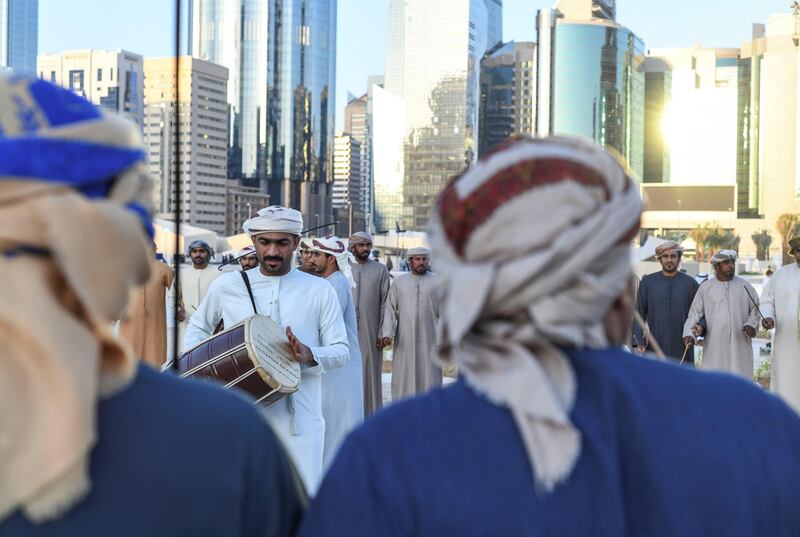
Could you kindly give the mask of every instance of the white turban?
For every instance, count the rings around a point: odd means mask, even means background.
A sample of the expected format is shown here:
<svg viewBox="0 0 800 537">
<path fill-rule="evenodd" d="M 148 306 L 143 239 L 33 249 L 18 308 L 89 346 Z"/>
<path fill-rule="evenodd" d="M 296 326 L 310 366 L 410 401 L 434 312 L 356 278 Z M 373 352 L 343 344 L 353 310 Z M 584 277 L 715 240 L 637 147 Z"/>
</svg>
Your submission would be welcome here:
<svg viewBox="0 0 800 537">
<path fill-rule="evenodd" d="M 406 255 L 408 258 L 416 256 L 424 256 L 430 258 L 431 256 L 431 252 L 429 249 L 422 247 L 414 247 L 416 248 L 411 248 L 406 251 Z"/>
<path fill-rule="evenodd" d="M 339 270 L 347 279 L 351 287 L 355 288 L 356 284 L 352 275 L 351 262 L 355 263 L 356 261 L 352 253 L 348 251 L 344 243 L 337 237 L 333 236 L 329 236 L 324 238 L 303 239 L 302 244 L 310 250 L 325 253 L 331 255 L 336 259 Z"/>
<path fill-rule="evenodd" d="M 617 160 L 595 145 L 577 139 L 554 137 L 510 142 L 452 181 L 440 195 L 431 225 L 430 239 L 441 283 L 442 298 L 439 337 L 443 358 L 456 363 L 467 382 L 494 403 L 510 409 L 532 465 L 536 486 L 547 493 L 568 478 L 581 455 L 581 433 L 569 418 L 578 392 L 573 367 L 559 346 L 601 348 L 609 346 L 602 321 L 614 299 L 624 292 L 630 280 L 630 241 L 638 231 L 642 205 L 637 187 Z"/>
<path fill-rule="evenodd" d="M 737 258 L 737 253 L 733 250 L 721 250 L 714 255 L 711 260 L 711 264 L 714 265 L 727 261 L 731 260 L 735 261 Z"/>
<path fill-rule="evenodd" d="M 250 236 L 268 232 L 285 233 L 296 235 L 301 235 L 303 228 L 303 221 L 301 213 L 297 210 L 275 205 L 259 210 L 256 216 L 245 221 L 243 225 L 243 230 Z"/>
</svg>

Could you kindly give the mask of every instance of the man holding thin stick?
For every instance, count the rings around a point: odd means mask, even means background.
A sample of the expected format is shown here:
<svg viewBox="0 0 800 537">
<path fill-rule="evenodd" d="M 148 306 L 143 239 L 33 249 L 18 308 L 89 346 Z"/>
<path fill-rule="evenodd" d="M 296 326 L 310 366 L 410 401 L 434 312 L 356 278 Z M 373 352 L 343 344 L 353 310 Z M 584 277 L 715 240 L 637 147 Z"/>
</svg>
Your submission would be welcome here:
<svg viewBox="0 0 800 537">
<path fill-rule="evenodd" d="M 756 327 L 759 321 L 758 298 L 756 291 L 749 282 L 735 275 L 737 253 L 732 250 L 723 250 L 714 255 L 711 262 L 716 276 L 701 285 L 694 299 L 684 327 L 684 341 L 686 345 L 694 344 L 696 337 L 705 336 L 702 368 L 729 372 L 751 380 L 753 373 L 753 354 L 751 340 L 756 334 Z M 701 325 L 700 321 L 705 316 L 707 328 Z"/>
<path fill-rule="evenodd" d="M 674 360 L 681 360 L 684 356 L 684 363 L 694 364 L 693 345 L 685 346 L 682 335 L 685 322 L 699 285 L 693 278 L 679 271 L 683 248 L 676 241 L 668 241 L 656 248 L 656 256 L 662 267 L 661 271 L 646 275 L 641 281 L 637 295 L 636 309 L 649 326 L 655 339 L 661 346 L 665 355 Z M 647 336 L 636 323 L 633 328 L 633 339 L 632 344 L 634 351 L 643 352 L 651 345 Z"/>
</svg>

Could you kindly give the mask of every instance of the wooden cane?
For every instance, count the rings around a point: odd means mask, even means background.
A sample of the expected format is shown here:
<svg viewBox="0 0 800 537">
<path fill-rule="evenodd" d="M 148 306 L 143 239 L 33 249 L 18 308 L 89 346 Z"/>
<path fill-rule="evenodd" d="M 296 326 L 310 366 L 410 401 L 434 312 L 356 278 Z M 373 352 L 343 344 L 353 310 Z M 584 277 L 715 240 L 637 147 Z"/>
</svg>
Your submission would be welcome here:
<svg viewBox="0 0 800 537">
<path fill-rule="evenodd" d="M 642 330 L 646 336 L 648 341 L 652 346 L 655 352 L 656 356 L 662 359 L 666 359 L 666 357 L 657 341 L 654 337 L 648 325 L 643 319 L 637 310 L 633 310 L 634 319 L 637 324 Z"/>
<path fill-rule="evenodd" d="M 691 345 L 687 344 L 686 343 L 684 352 L 680 362 L 680 366 L 681 365 L 684 363 L 688 350 L 690 346 Z"/>
</svg>

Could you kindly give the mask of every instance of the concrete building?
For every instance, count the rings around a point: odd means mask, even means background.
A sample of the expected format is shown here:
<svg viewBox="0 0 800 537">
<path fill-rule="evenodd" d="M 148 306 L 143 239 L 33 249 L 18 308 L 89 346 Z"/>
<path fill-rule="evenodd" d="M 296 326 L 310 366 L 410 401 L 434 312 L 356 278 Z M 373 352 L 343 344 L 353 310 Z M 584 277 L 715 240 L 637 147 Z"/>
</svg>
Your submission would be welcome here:
<svg viewBox="0 0 800 537">
<path fill-rule="evenodd" d="M 157 58 L 144 60 L 146 114 L 144 128 L 144 139 L 149 155 L 150 172 L 157 178 L 156 201 L 158 216 L 167 219 L 174 219 L 176 208 L 175 197 L 176 155 L 180 162 L 180 178 L 182 209 L 180 222 L 212 230 L 219 234 L 225 234 L 227 230 L 227 208 L 226 197 L 228 105 L 226 101 L 228 72 L 226 68 L 187 56 L 179 58 L 179 76 L 176 76 L 174 58 Z M 176 122 L 180 135 L 180 146 L 176 137 Z M 176 98 L 180 103 L 176 111 Z"/>
<path fill-rule="evenodd" d="M 239 179 L 245 186 L 259 186 L 274 202 L 299 209 L 310 229 L 331 220 L 332 159 L 334 135 L 337 0 L 192 0 L 189 5 L 190 55 L 228 67 L 230 74 L 227 99 L 231 107 L 229 131 L 229 177 Z"/>
<path fill-rule="evenodd" d="M 64 51 L 58 54 L 43 54 L 38 56 L 36 69 L 39 77 L 64 87 L 100 106 L 123 115 L 142 126 L 143 120 L 144 103 L 143 96 L 143 59 L 140 55 L 123 50 L 89 50 Z"/>
<path fill-rule="evenodd" d="M 535 127 L 536 59 L 536 44 L 529 42 L 511 42 L 498 45 L 487 53 L 481 61 L 480 87 L 479 156 L 512 135 L 533 135 Z"/>
<path fill-rule="evenodd" d="M 234 179 L 228 179 L 226 192 L 227 214 L 226 229 L 225 234 L 229 236 L 243 233 L 242 224 L 259 210 L 270 205 L 270 197 L 257 187 L 252 187 L 242 186 L 238 180 Z"/>
<path fill-rule="evenodd" d="M 668 143 L 672 166 L 666 182 L 643 186 L 650 202 L 641 223 L 652 234 L 663 235 L 679 231 L 685 233 L 696 225 L 717 224 L 738 234 L 741 239 L 740 254 L 753 255 L 757 251 L 751 237 L 756 231 L 767 230 L 773 237 L 771 251 L 775 257 L 783 247 L 776 223 L 781 214 L 800 214 L 800 135 L 800 79 L 798 75 L 799 17 L 787 13 L 770 16 L 766 25 L 754 24 L 752 38 L 743 43 L 738 55 L 733 50 L 689 49 L 700 53 L 690 67 L 688 56 L 674 63 L 683 71 L 685 93 L 677 99 L 688 99 L 689 107 L 686 112 L 678 112 L 674 93 L 665 115 L 665 137 Z M 683 164 L 671 153 L 683 151 L 687 160 Z M 685 140 L 693 140 L 695 147 L 691 147 Z M 710 50 L 715 54 L 705 58 Z M 705 125 L 713 121 L 720 125 Z"/>
<path fill-rule="evenodd" d="M 410 230 L 426 228 L 436 197 L 449 179 L 475 160 L 477 152 L 480 59 L 502 39 L 502 0 L 392 0 L 389 4 L 389 23 L 385 88 L 373 87 L 375 187 L 376 226 L 378 231 L 399 227 Z"/>
<path fill-rule="evenodd" d="M 645 58 L 643 42 L 632 31 L 615 22 L 614 0 L 560 0 L 553 9 L 539 10 L 537 17 L 538 41 L 536 75 L 536 133 L 540 136 L 559 134 L 583 136 L 619 153 L 639 176 L 643 174 L 644 154 L 644 107 L 645 79 L 642 67 Z"/>
<path fill-rule="evenodd" d="M 360 172 L 360 195 L 358 200 L 354 199 L 355 209 L 364 216 L 359 223 L 362 229 L 367 225 L 367 221 L 371 213 L 372 187 L 372 147 L 371 120 L 369 112 L 369 93 L 365 93 L 360 97 L 351 100 L 345 108 L 345 117 L 344 132 L 348 133 L 352 140 L 358 143 L 360 148 L 360 160 L 359 164 Z M 334 150 L 334 209 L 336 205 L 336 195 L 337 166 L 336 162 L 338 149 L 338 144 Z M 335 143 L 339 144 L 338 135 Z"/>
<path fill-rule="evenodd" d="M 20 73 L 34 74 L 36 70 L 38 47 L 38 0 L 0 0 L 0 68 L 6 67 Z"/>
<path fill-rule="evenodd" d="M 337 132 L 334 147 L 334 160 L 333 207 L 336 214 L 335 220 L 339 222 L 336 228 L 337 236 L 348 236 L 354 231 L 363 230 L 365 226 L 364 195 L 364 189 L 361 157 L 362 153 L 361 143 L 349 133 Z"/>
</svg>

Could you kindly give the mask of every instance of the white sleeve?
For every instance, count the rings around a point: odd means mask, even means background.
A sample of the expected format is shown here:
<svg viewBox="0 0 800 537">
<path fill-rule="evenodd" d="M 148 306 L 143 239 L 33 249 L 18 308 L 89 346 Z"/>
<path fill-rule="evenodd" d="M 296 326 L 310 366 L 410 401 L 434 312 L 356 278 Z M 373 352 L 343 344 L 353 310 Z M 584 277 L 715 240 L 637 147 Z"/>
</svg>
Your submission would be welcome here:
<svg viewBox="0 0 800 537">
<path fill-rule="evenodd" d="M 320 375 L 331 369 L 342 367 L 349 362 L 349 348 L 346 330 L 339 301 L 333 286 L 327 285 L 319 293 L 320 306 L 319 317 L 319 330 L 321 346 L 317 347 L 311 347 L 311 351 L 318 366 L 306 369 L 305 372 Z"/>
<path fill-rule="evenodd" d="M 183 348 L 184 352 L 192 348 L 209 337 L 211 337 L 216 326 L 222 318 L 222 309 L 223 279 L 215 279 L 209 287 L 207 295 L 200 304 L 197 310 L 191 317 L 184 337 Z"/>
<path fill-rule="evenodd" d="M 774 274 L 769 280 L 762 291 L 760 308 L 764 319 L 775 319 L 775 293 L 774 284 L 777 274 Z"/>
<path fill-rule="evenodd" d="M 699 323 L 704 315 L 704 297 L 705 293 L 704 284 L 702 284 L 695 295 L 689 311 L 688 317 L 684 325 L 683 336 L 684 337 L 690 336 L 694 338 L 692 331 L 693 326 Z"/>
</svg>

